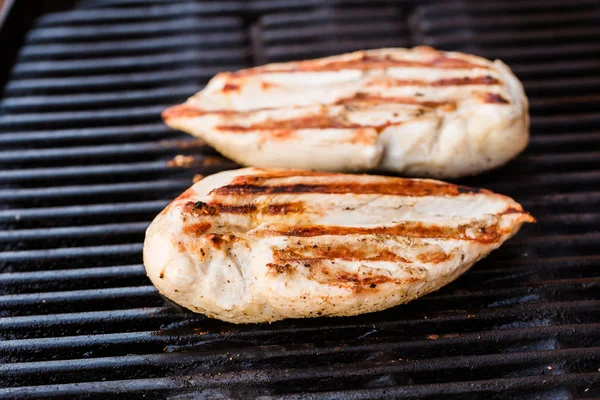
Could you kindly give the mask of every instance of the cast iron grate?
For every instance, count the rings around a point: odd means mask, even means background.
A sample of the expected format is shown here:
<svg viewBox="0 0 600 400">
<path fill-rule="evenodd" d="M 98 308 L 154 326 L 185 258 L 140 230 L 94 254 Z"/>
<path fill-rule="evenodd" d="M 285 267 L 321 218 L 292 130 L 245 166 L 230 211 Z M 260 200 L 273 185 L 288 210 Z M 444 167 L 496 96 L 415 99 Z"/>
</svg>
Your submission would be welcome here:
<svg viewBox="0 0 600 400">
<path fill-rule="evenodd" d="M 600 397 L 600 274 L 600 146 L 600 51 L 600 2 L 588 0 L 565 1 L 456 1 L 435 3 L 335 1 L 198 1 L 86 0 L 71 11 L 40 17 L 25 42 L 0 107 L 0 398 L 222 398 L 252 396 L 267 398 L 536 398 L 571 399 Z M 314 57 L 362 48 L 424 44 L 505 59 L 524 82 L 531 102 L 533 136 L 527 152 L 503 169 L 461 182 L 512 194 L 540 220 L 449 287 L 401 308 L 352 318 L 286 321 L 269 325 L 234 326 L 175 310 L 161 299 L 145 277 L 140 255 L 145 226 L 164 205 L 191 184 L 193 176 L 235 167 L 200 142 L 166 128 L 159 120 L 160 110 L 193 94 L 215 73 L 265 62 Z M 172 162 L 176 155 L 192 156 L 184 163 Z"/>
</svg>

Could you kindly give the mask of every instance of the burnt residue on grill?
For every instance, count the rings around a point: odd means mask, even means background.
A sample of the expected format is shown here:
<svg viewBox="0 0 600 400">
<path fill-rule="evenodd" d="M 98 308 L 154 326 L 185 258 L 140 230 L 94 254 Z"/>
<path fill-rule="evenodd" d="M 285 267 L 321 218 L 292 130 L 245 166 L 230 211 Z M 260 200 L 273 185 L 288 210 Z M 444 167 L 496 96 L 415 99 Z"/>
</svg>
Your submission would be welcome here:
<svg viewBox="0 0 600 400">
<path fill-rule="evenodd" d="M 531 2 L 479 1 L 417 2 L 217 2 L 182 0 L 174 4 L 147 0 L 85 0 L 71 10 L 43 15 L 32 26 L 2 94 L 0 124 L 0 322 L 0 398 L 254 398 L 420 398 L 571 399 L 600 397 L 599 244 L 600 199 L 598 83 L 598 6 L 590 0 Z M 215 246 L 230 238 L 216 235 L 204 215 L 233 213 L 277 215 L 300 214 L 304 206 L 286 201 L 285 195 L 301 191 L 347 193 L 378 191 L 381 187 L 345 186 L 277 185 L 286 172 L 246 180 L 242 177 L 208 201 L 186 190 L 197 176 L 236 167 L 207 146 L 164 127 L 160 117 L 205 115 L 208 111 L 190 107 L 167 108 L 194 94 L 216 73 L 247 68 L 260 63 L 312 58 L 367 48 L 406 46 L 420 43 L 504 60 L 524 83 L 531 110 L 531 143 L 526 152 L 503 168 L 449 185 L 433 183 L 392 189 L 416 194 L 470 195 L 486 188 L 515 197 L 538 220 L 449 286 L 401 307 L 355 317 L 281 321 L 257 325 L 231 325 L 179 307 L 160 296 L 145 276 L 141 250 L 147 224 L 174 198 L 189 206 L 189 228 L 199 235 L 211 235 Z M 498 81 L 473 62 L 457 62 L 450 56 L 426 64 L 401 65 L 390 59 L 373 57 L 335 64 L 301 64 L 295 70 L 338 69 L 357 66 L 451 68 L 459 78 L 434 83 L 438 91 L 454 85 L 472 87 L 482 102 L 502 104 L 507 100 L 495 91 Z M 378 290 L 377 276 L 361 283 L 354 275 L 339 276 L 321 260 L 327 254 L 300 249 L 294 254 L 280 254 L 271 273 L 293 273 L 296 267 L 361 290 Z M 357 95 L 338 104 L 351 107 L 364 102 L 412 102 L 422 110 L 440 113 L 457 105 L 421 101 L 417 87 L 415 97 Z M 265 127 L 286 141 L 287 129 L 310 124 L 343 124 L 349 122 L 324 119 L 316 121 L 290 121 Z M 281 200 L 264 205 L 244 204 L 244 194 L 265 189 Z M 437 263 L 449 255 L 439 250 L 416 261 Z M 418 85 L 414 78 L 399 76 L 389 86 Z M 381 252 L 362 256 L 400 259 L 403 254 Z M 232 96 L 240 89 L 232 85 L 223 89 Z M 298 226 L 290 234 L 311 234 Z"/>
</svg>

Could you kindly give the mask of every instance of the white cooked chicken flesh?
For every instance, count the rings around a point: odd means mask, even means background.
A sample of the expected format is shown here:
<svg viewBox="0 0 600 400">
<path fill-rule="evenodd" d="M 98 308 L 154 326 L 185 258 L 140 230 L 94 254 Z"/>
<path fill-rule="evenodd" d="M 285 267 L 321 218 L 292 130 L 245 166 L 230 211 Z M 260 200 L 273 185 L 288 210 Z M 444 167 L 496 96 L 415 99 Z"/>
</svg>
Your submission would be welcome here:
<svg viewBox="0 0 600 400">
<path fill-rule="evenodd" d="M 149 277 L 163 295 L 188 309 L 234 323 L 270 322 L 287 318 L 353 315 L 381 310 L 407 302 L 437 289 L 455 279 L 517 232 L 523 223 L 534 220 L 511 198 L 487 191 L 448 184 L 440 181 L 300 171 L 246 168 L 214 174 L 196 183 L 164 209 L 148 227 L 144 248 L 144 262 Z"/>
<path fill-rule="evenodd" d="M 379 168 L 414 176 L 455 177 L 474 174 L 500 166 L 521 152 L 527 146 L 529 134 L 528 102 L 520 82 L 504 63 L 455 52 L 441 52 L 428 47 L 419 47 L 411 49 L 386 49 L 362 51 L 314 60 L 267 65 L 231 73 L 220 73 L 201 91 L 181 105 L 163 111 L 163 120 L 170 126 L 201 138 L 224 155 L 243 165 L 267 168 L 292 168 L 328 171 L 358 171 Z"/>
</svg>

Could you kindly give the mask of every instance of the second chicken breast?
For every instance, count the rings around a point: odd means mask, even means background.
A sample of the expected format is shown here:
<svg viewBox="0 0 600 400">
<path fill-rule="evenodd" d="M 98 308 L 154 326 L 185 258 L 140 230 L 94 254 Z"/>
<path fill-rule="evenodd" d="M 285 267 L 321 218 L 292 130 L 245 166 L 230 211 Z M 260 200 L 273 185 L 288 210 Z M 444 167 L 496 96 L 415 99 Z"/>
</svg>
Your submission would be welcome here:
<svg viewBox="0 0 600 400">
<path fill-rule="evenodd" d="M 529 128 L 528 102 L 520 82 L 504 63 L 455 52 L 441 52 L 425 46 L 412 49 L 386 49 L 363 51 L 315 60 L 268 65 L 236 72 L 219 74 L 209 82 L 206 88 L 181 105 L 169 108 L 162 115 L 168 125 L 201 138 L 226 156 L 243 165 L 259 167 L 308 169 L 327 171 L 358 171 L 379 168 L 409 175 L 451 178 L 479 173 L 502 165 L 520 153 L 528 144 Z"/>
</svg>

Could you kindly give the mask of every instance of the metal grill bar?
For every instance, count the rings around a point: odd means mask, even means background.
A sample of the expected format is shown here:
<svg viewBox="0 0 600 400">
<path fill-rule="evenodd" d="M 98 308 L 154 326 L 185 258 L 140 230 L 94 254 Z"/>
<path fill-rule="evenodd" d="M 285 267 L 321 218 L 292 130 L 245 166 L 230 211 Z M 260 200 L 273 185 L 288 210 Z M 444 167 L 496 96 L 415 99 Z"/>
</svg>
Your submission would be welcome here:
<svg viewBox="0 0 600 400">
<path fill-rule="evenodd" d="M 220 336 L 210 332 L 205 332 L 201 335 L 188 334 L 182 335 L 148 331 L 110 334 L 67 336 L 51 340 L 44 338 L 8 340 L 0 344 L 0 349 L 15 360 L 26 359 L 39 352 L 38 357 L 48 357 L 48 351 L 55 349 L 69 356 L 77 352 L 92 351 L 100 358 L 95 365 L 102 365 L 110 352 L 127 345 L 130 354 L 141 354 L 145 351 L 158 351 L 167 347 L 170 353 L 178 355 L 178 349 L 201 350 L 209 343 L 223 341 Z M 594 338 L 598 333 L 599 324 L 579 324 L 575 325 L 558 325 L 543 327 L 526 327 L 489 331 L 464 332 L 459 335 L 452 333 L 439 335 L 438 339 L 432 339 L 425 336 L 408 341 L 390 341 L 392 349 L 401 353 L 417 354 L 424 347 L 430 348 L 439 355 L 456 353 L 455 349 L 467 353 L 479 348 L 477 344 L 487 341 L 506 349 L 514 348 L 521 349 L 525 346 L 532 345 L 548 349 L 554 346 L 552 342 L 574 343 L 582 337 Z M 214 351 L 198 354 L 208 362 L 212 359 L 227 361 L 232 352 L 248 361 L 254 359 L 260 351 L 261 344 L 255 342 L 258 347 L 252 352 L 239 351 L 239 345 L 234 347 L 235 341 L 231 340 L 231 352 Z M 354 325 L 351 332 L 363 337 L 361 344 L 354 340 L 353 351 L 371 351 L 373 346 L 383 347 L 376 342 L 376 338 L 365 340 L 373 330 L 372 326 L 358 327 Z M 30 365 L 49 365 L 53 367 L 62 364 L 57 361 L 47 361 L 19 363 L 16 361 L 4 370 L 7 377 L 28 369 Z M 309 349 L 300 345 L 295 349 L 314 354 L 326 349 Z M 262 351 L 261 358 L 274 357 L 278 353 Z M 258 336 L 266 338 L 265 344 L 273 342 L 257 331 Z M 289 332 L 283 332 L 287 339 L 294 339 Z M 93 366 L 93 360 L 81 360 L 82 363 L 86 361 Z M 293 347 L 292 343 L 288 343 L 288 351 Z"/>
<path fill-rule="evenodd" d="M 95 40 L 108 38 L 113 39 L 124 37 L 128 39 L 137 36 L 144 38 L 148 37 L 157 36 L 163 37 L 168 35 L 173 32 L 185 32 L 190 30 L 201 31 L 211 31 L 239 25 L 240 21 L 235 18 L 228 18 L 222 17 L 201 19 L 184 16 L 180 18 L 158 22 L 151 22 L 145 21 L 141 23 L 133 23 L 114 25 L 115 24 L 101 25 L 96 24 L 92 27 L 53 27 L 47 28 L 41 27 L 31 32 L 27 40 L 32 43 L 48 41 L 59 42 L 62 40 L 71 41 L 84 41 L 90 38 Z"/>
<path fill-rule="evenodd" d="M 582 9 L 586 10 L 593 9 L 597 6 L 597 2 L 593 0 L 579 0 L 567 3 L 556 0 L 549 0 L 545 2 L 542 10 L 540 10 L 539 3 L 534 0 L 524 0 L 519 2 L 503 1 L 489 1 L 484 3 L 473 0 L 455 1 L 425 5 L 419 8 L 420 13 L 426 14 L 432 18 L 446 17 L 450 12 L 468 12 L 469 14 L 478 16 L 485 13 L 504 12 L 516 12 L 539 14 L 540 12 L 557 11 L 563 12 L 567 9 Z"/>
<path fill-rule="evenodd" d="M 0 395 L 8 394 L 29 398 L 45 398 L 51 389 L 55 395 L 70 396 L 78 396 L 92 394 L 120 394 L 144 391 L 158 391 L 197 388 L 211 388 L 229 385 L 259 386 L 268 384 L 289 382 L 290 370 L 284 369 L 278 372 L 267 375 L 251 371 L 234 376 L 228 374 L 214 375 L 198 375 L 179 377 L 102 382 L 91 382 L 86 385 L 70 384 L 19 388 L 11 391 L 0 389 Z M 597 374 L 582 373 L 580 374 L 570 374 L 568 379 L 564 376 L 532 377 L 498 379 L 460 382 L 441 385 L 413 385 L 365 391 L 356 390 L 352 398 L 380 398 L 385 399 L 398 396 L 407 397 L 420 397 L 443 394 L 470 393 L 484 391 L 504 391 L 530 389 L 545 389 L 557 387 L 571 382 L 578 385 L 590 385 L 600 380 Z M 307 381 L 317 382 L 332 379 L 343 379 L 347 381 L 363 375 L 361 370 L 367 366 L 358 364 L 354 367 L 341 370 L 328 369 L 323 371 L 316 369 L 310 369 L 306 371 L 293 371 L 294 374 Z M 339 399 L 343 392 L 335 393 L 328 392 L 309 396 L 304 394 L 272 397 L 267 398 L 300 399 L 310 398 L 321 399 Z M 369 367 L 375 377 L 392 373 L 401 373 L 406 371 L 397 367 L 376 365 Z M 299 385 L 290 385 L 297 390 L 302 390 Z"/>
<path fill-rule="evenodd" d="M 199 3 L 195 2 L 180 2 L 177 4 L 164 6 L 164 3 L 150 8 L 145 7 L 139 8 L 113 9 L 113 8 L 85 10 L 87 9 L 74 9 L 68 12 L 62 13 L 53 13 L 42 16 L 38 21 L 39 24 L 45 26 L 63 26 L 73 24 L 94 24 L 106 22 L 117 23 L 128 23 L 136 21 L 147 21 L 176 18 L 183 16 L 213 14 L 234 13 L 238 13 L 242 11 L 243 2 L 225 1 L 204 1 Z M 148 4 L 142 4 L 143 7 Z"/>
<path fill-rule="evenodd" d="M 122 90 L 140 88 L 146 88 L 150 85 L 167 85 L 174 82 L 183 82 L 206 81 L 221 70 L 235 70 L 245 67 L 242 63 L 219 66 L 208 66 L 192 69 L 183 68 L 175 75 L 169 71 L 137 73 L 132 76 L 128 74 L 95 75 L 79 76 L 75 78 L 47 78 L 14 80 L 8 83 L 5 89 L 5 93 L 10 95 L 17 94 L 31 94 L 38 91 L 47 92 L 57 92 L 63 94 L 67 89 L 71 92 L 91 91 L 100 90 L 120 89 Z"/>
<path fill-rule="evenodd" d="M 26 112 L 30 109 L 41 110 L 58 110 L 68 108 L 86 107 L 91 108 L 129 105 L 162 102 L 191 95 L 198 88 L 183 86 L 181 87 L 172 87 L 168 89 L 133 90 L 121 95 L 116 92 L 106 92 L 95 94 L 78 94 L 47 96 L 36 96 L 9 98 L 2 102 L 1 106 L 6 110 L 13 112 Z"/>
</svg>

